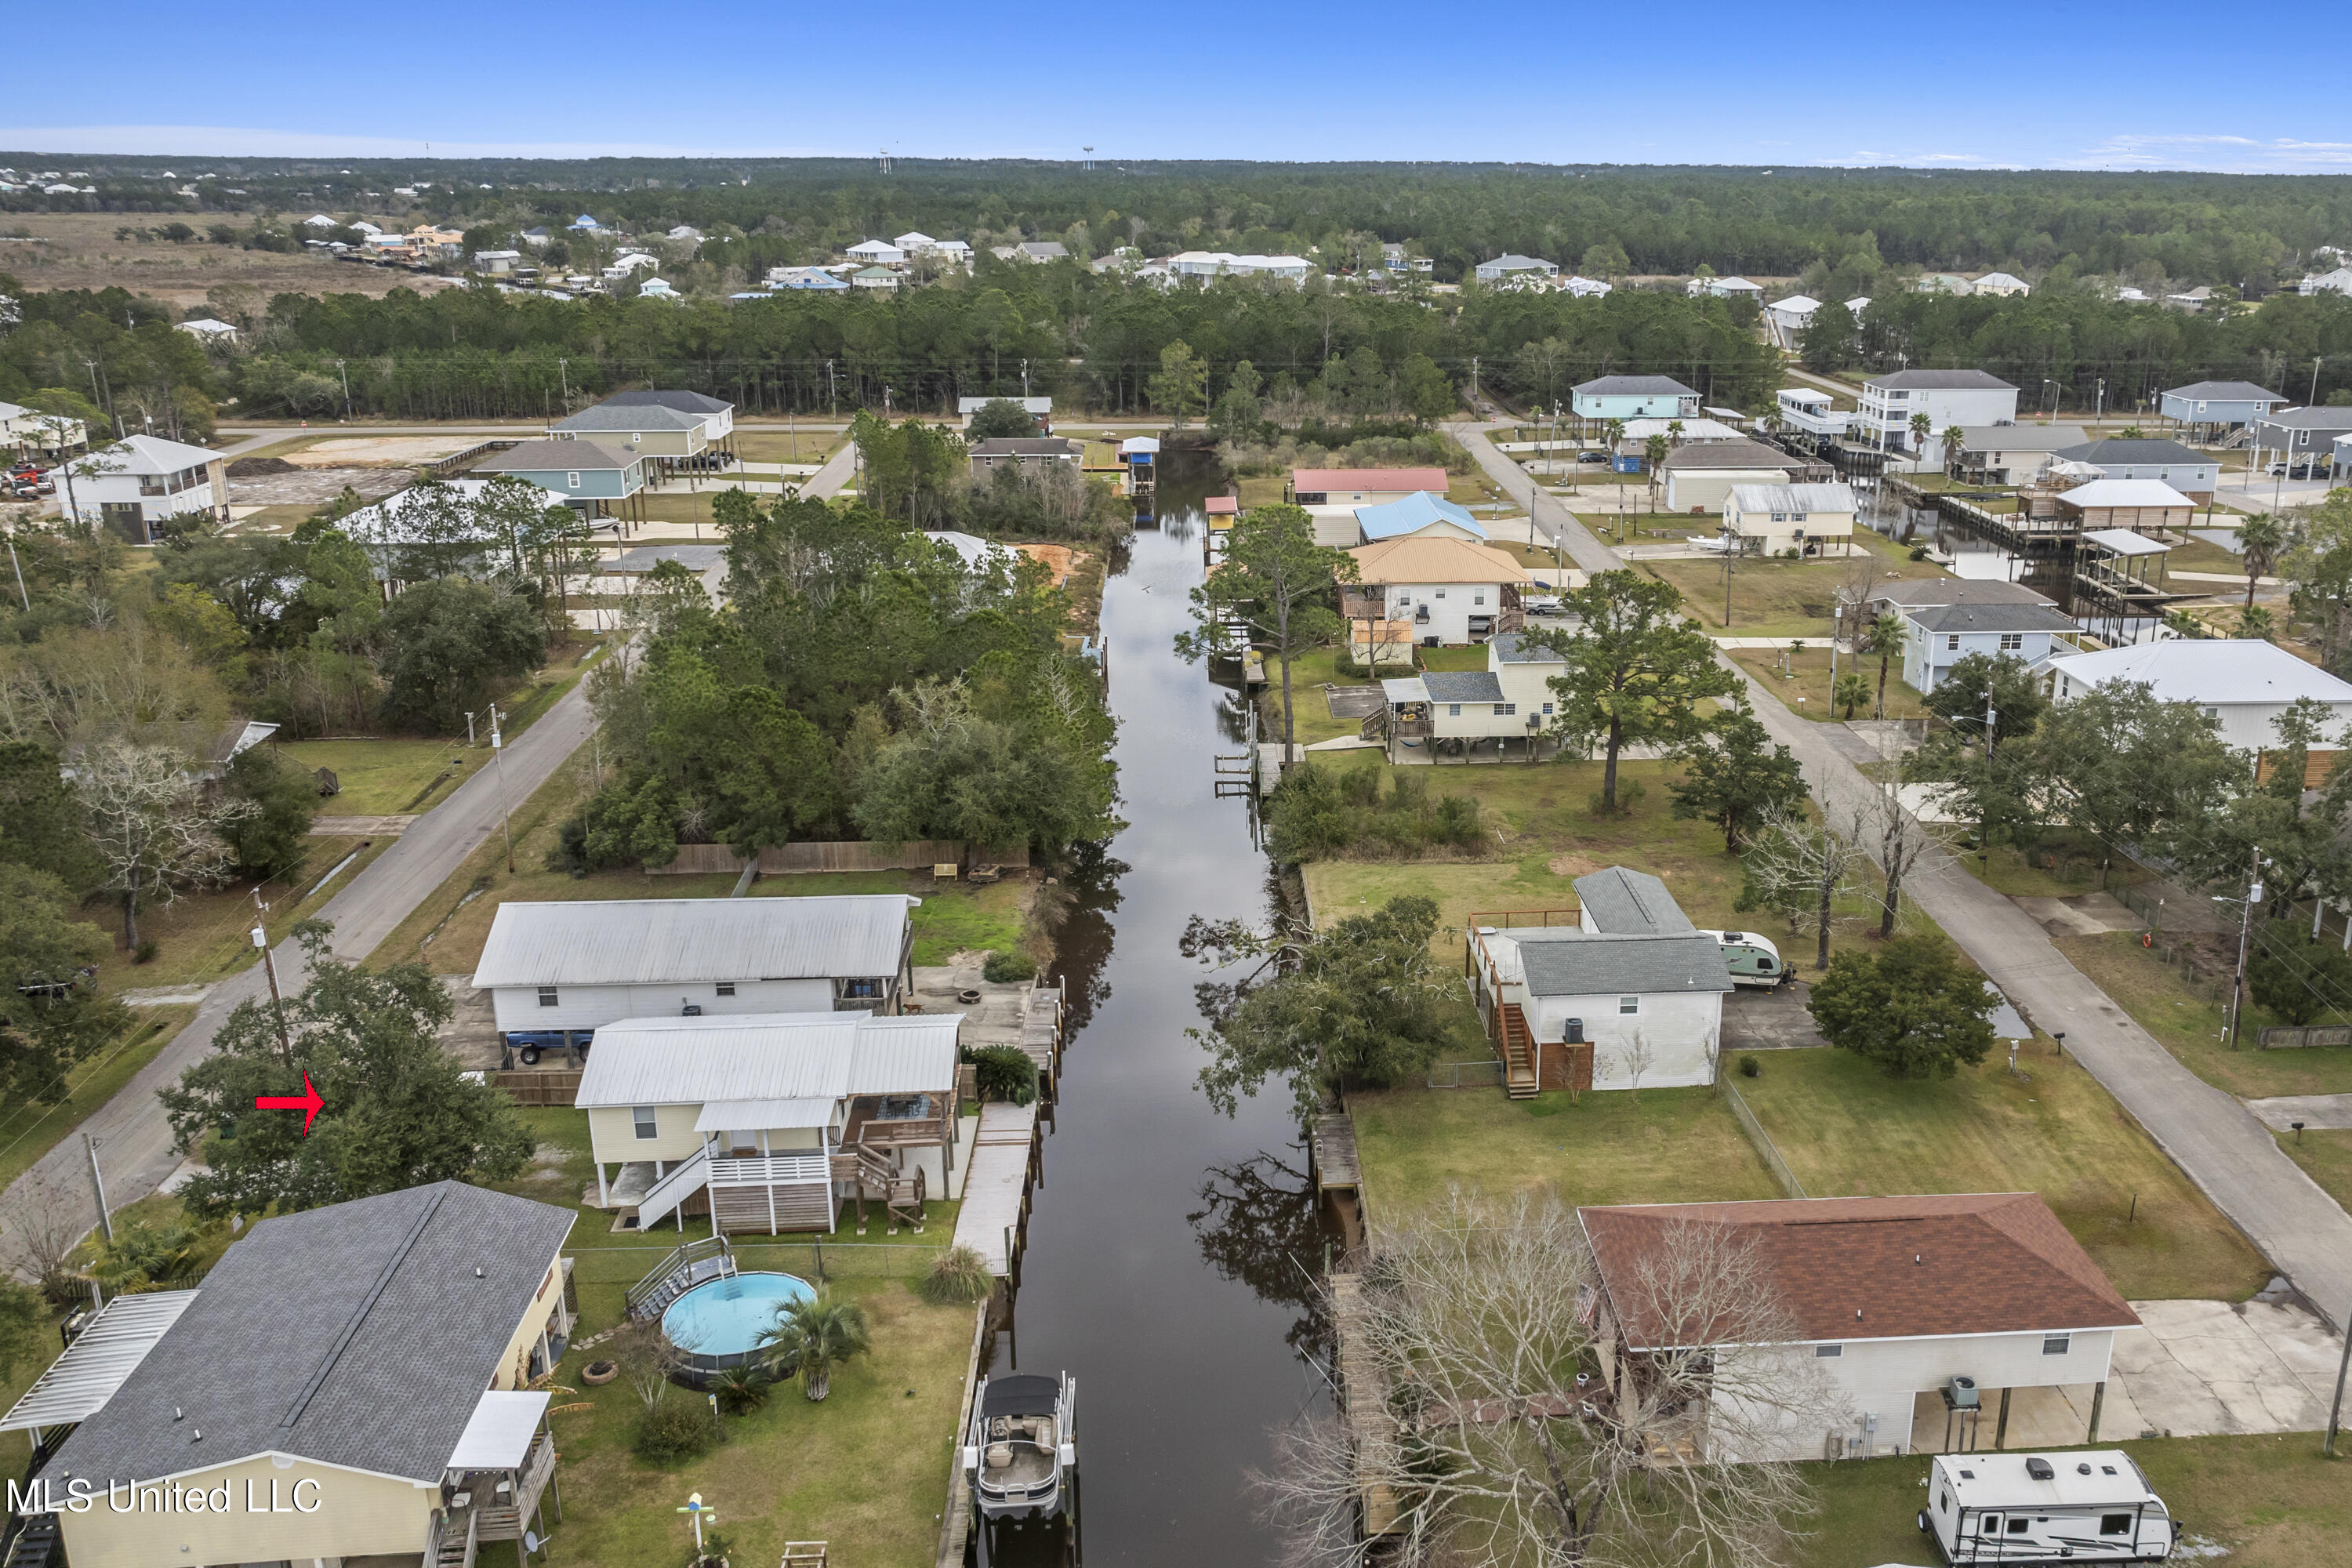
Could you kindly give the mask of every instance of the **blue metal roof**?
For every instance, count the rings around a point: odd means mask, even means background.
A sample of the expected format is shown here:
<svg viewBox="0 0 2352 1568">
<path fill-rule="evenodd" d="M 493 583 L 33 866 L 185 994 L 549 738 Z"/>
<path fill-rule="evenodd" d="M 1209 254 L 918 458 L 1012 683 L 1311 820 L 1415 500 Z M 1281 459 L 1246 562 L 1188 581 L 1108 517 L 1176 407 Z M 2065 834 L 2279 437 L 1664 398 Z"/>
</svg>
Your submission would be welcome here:
<svg viewBox="0 0 2352 1568">
<path fill-rule="evenodd" d="M 1414 533 L 1441 521 L 1454 523 L 1483 541 L 1489 535 L 1467 509 L 1426 491 L 1418 491 L 1391 502 L 1355 508 L 1355 516 L 1368 542 Z"/>
</svg>

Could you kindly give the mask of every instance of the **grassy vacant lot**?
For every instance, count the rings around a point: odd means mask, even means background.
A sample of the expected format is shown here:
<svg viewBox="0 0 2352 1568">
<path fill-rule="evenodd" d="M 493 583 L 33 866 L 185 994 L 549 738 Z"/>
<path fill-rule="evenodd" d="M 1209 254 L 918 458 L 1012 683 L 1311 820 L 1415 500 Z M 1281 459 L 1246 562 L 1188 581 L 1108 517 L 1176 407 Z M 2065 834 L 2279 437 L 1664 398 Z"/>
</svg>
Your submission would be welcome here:
<svg viewBox="0 0 2352 1568">
<path fill-rule="evenodd" d="M 8 232 L 41 237 L 49 243 L 7 245 L 0 262 L 29 288 L 38 289 L 100 289 L 117 286 L 183 307 L 204 304 L 209 289 L 228 283 L 256 288 L 264 300 L 281 292 L 384 294 L 404 286 L 424 294 L 459 285 L 459 280 L 336 261 L 315 252 L 278 253 L 205 243 L 115 239 L 118 227 L 151 229 L 174 220 L 170 215 L 16 212 L 7 215 Z M 410 227 L 415 220 L 373 216 L 381 226 Z M 200 231 L 219 214 L 183 219 Z M 250 220 L 235 216 L 242 227 Z"/>
<path fill-rule="evenodd" d="M 0 1110 L 0 1189 L 9 1184 L 78 1126 L 81 1119 L 107 1101 L 161 1050 L 166 1042 L 195 1016 L 194 1005 L 134 1008 L 128 1030 L 67 1073 L 67 1099 L 63 1103 L 37 1106 L 27 1102 L 11 1104 Z"/>
<path fill-rule="evenodd" d="M 1826 621 L 1819 633 L 1790 640 L 1805 640 L 1809 647 L 1802 652 L 1730 649 L 1730 657 L 1794 713 L 1822 722 L 1846 719 L 1846 710 L 1832 703 L 1832 655 L 1826 645 Z M 1920 694 L 1903 682 L 1899 663 L 1890 664 L 1885 689 L 1885 718 L 1915 718 L 1926 714 Z M 1854 710 L 1853 717 L 1864 721 L 1876 716 L 1877 663 L 1874 657 L 1838 656 L 1839 675 L 1859 669 L 1870 685 L 1871 697 Z M 1790 673 L 1782 674 L 1784 663 Z"/>
<path fill-rule="evenodd" d="M 1765 1056 L 1762 1076 L 1738 1085 L 1810 1195 L 2037 1191 L 2126 1298 L 2245 1298 L 2270 1278 L 2265 1262 L 2085 1071 L 2034 1041 L 2020 1056 L 2025 1078 L 2011 1077 L 2000 1051 L 1950 1080 L 1896 1081 L 1858 1058 L 1828 1049 L 1773 1051 Z"/>
<path fill-rule="evenodd" d="M 795 431 L 737 431 L 734 437 L 735 450 L 742 461 L 764 463 L 812 463 L 824 461 L 846 443 L 845 429 L 803 424 Z"/>
<path fill-rule="evenodd" d="M 499 905 L 508 900 L 711 898 L 730 895 L 736 880 L 733 874 L 650 876 L 631 868 L 577 878 L 544 867 L 562 821 L 583 798 L 591 784 L 585 759 L 575 759 L 513 812 L 515 872 L 507 872 L 503 837 L 493 835 L 375 951 L 374 963 L 420 958 L 438 973 L 472 972 Z M 1011 952 L 1018 947 L 1036 884 L 1013 878 L 992 887 L 934 887 L 926 873 L 888 871 L 780 876 L 755 882 L 752 896 L 809 896 L 820 894 L 913 892 L 925 900 L 914 915 L 914 963 L 941 964 L 958 949 L 984 947 Z"/>
<path fill-rule="evenodd" d="M 1731 565 L 1731 616 L 1726 621 L 1723 564 L 1716 560 L 1672 560 L 1644 563 L 1642 567 L 1679 588 L 1693 613 L 1708 629 L 1735 635 L 1820 638 L 1829 636 L 1835 594 L 1853 571 L 1853 558 L 1831 561 L 1781 561 L 1739 558 Z M 1870 548 L 1879 577 L 1929 578 L 1945 574 L 1933 563 L 1910 563 L 1906 552 L 1859 529 L 1855 542 Z"/>
<path fill-rule="evenodd" d="M 1450 1185 L 1500 1193 L 1546 1184 L 1570 1205 L 1776 1198 L 1780 1192 L 1723 1101 L 1709 1089 L 1673 1089 L 1585 1094 L 1573 1103 L 1566 1093 L 1549 1091 L 1530 1101 L 1511 1101 L 1495 1088 L 1411 1089 L 1350 1095 L 1368 1209 L 1376 1223 L 1390 1223 L 1405 1212 L 1443 1200 Z"/>
<path fill-rule="evenodd" d="M 257 918 L 253 884 L 239 882 L 216 891 L 184 896 L 170 906 L 143 905 L 138 917 L 141 934 L 158 942 L 158 957 L 143 965 L 119 945 L 110 948 L 98 968 L 100 984 L 110 990 L 206 984 L 246 968 L 255 957 L 248 932 Z M 271 942 L 282 939 L 294 922 L 310 916 L 357 871 L 390 846 L 394 839 L 313 837 L 301 864 L 288 875 L 260 883 L 260 898 L 270 905 L 267 919 Z M 120 907 L 100 900 L 87 907 L 84 917 L 121 938 Z M 355 852 L 361 857 L 323 886 L 320 879 Z"/>
<path fill-rule="evenodd" d="M 318 810 L 323 815 L 359 816 L 420 813 L 428 809 L 467 775 L 492 764 L 485 731 L 480 745 L 469 751 L 461 736 L 454 739 L 364 738 L 291 742 L 276 748 L 285 761 L 308 772 L 323 766 L 335 773 L 341 787 L 339 795 L 320 798 Z"/>
<path fill-rule="evenodd" d="M 2191 987 L 2184 972 L 2141 948 L 2134 932 L 2114 932 L 2053 939 L 2061 952 L 2200 1078 L 2230 1093 L 2244 1097 L 2352 1092 L 2352 1050 L 2326 1047 L 2263 1051 L 2252 1045 L 2259 1028 L 2279 1021 L 2251 1003 L 2245 1017 L 2245 1047 L 2232 1052 L 2223 1037 L 2223 1006 L 2206 991 Z"/>
<path fill-rule="evenodd" d="M 2095 840 L 2078 840 L 2063 833 L 2042 839 L 2030 856 L 2009 845 L 1996 846 L 1981 868 L 1974 852 L 1958 857 L 1967 872 L 2005 896 L 2069 898 L 2098 890 L 2130 886 L 2152 879 L 2156 874 L 2127 858 L 2117 857 L 2102 878 L 2100 863 L 2107 855 Z"/>
<path fill-rule="evenodd" d="M 2300 1568 L 2326 1561 L 2341 1549 L 2352 1519 L 2342 1467 L 2322 1458 L 2316 1434 L 2224 1436 L 2125 1443 L 2174 1516 L 2185 1521 L 2200 1554 L 2221 1559 L 2234 1568 Z M 1873 1563 L 1929 1563 L 1939 1561 L 1933 1542 L 1915 1529 L 1928 1459 L 1903 1458 L 1809 1468 L 1824 1506 L 1793 1556 L 1798 1568 L 1854 1568 Z"/>
</svg>

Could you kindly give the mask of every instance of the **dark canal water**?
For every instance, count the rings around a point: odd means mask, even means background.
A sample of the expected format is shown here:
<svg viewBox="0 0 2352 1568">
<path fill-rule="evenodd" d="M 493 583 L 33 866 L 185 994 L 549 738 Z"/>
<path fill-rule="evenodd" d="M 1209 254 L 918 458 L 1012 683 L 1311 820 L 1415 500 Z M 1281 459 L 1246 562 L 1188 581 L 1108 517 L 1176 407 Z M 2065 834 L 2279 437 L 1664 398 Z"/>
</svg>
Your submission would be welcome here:
<svg viewBox="0 0 2352 1568">
<path fill-rule="evenodd" d="M 1072 1031 L 1009 1329 L 996 1336 L 992 1371 L 1071 1372 L 1076 1378 L 1084 1560 L 1092 1564 L 1249 1564 L 1275 1555 L 1245 1494 L 1245 1471 L 1266 1465 L 1270 1430 L 1328 1398 L 1307 1279 L 1323 1267 L 1323 1240 L 1286 1086 L 1278 1086 L 1228 1118 L 1213 1112 L 1193 1084 L 1203 1053 L 1183 1030 L 1201 1022 L 1193 989 L 1205 973 L 1177 950 L 1191 915 L 1265 920 L 1275 896 L 1268 860 L 1254 843 L 1246 801 L 1215 798 L 1213 754 L 1242 752 L 1242 715 L 1230 693 L 1171 651 L 1202 569 L 1199 503 L 1214 475 L 1173 468 L 1163 482 L 1158 527 L 1139 529 L 1123 566 L 1108 579 L 1103 610 L 1125 829 L 1076 879 L 1078 901 L 1062 937 L 1061 971 L 1073 1002 Z M 992 1562 L 1064 1561 L 1059 1546 L 998 1535 Z"/>
</svg>

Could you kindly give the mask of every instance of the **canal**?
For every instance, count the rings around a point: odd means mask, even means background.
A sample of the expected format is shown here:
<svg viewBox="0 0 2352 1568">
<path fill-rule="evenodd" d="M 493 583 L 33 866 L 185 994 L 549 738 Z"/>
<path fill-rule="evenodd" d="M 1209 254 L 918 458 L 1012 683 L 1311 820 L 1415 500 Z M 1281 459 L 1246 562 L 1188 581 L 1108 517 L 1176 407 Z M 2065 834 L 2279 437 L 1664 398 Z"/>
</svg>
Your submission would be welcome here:
<svg viewBox="0 0 2352 1568">
<path fill-rule="evenodd" d="M 1084 1558 L 1092 1564 L 1249 1564 L 1276 1555 L 1246 1494 L 1246 1471 L 1267 1464 L 1272 1429 L 1328 1399 L 1308 1280 L 1323 1269 L 1323 1242 L 1287 1086 L 1276 1086 L 1228 1118 L 1213 1111 L 1193 1083 L 1204 1052 L 1184 1031 L 1202 1023 L 1193 987 L 1207 975 L 1178 948 L 1192 915 L 1267 920 L 1276 894 L 1268 860 L 1254 842 L 1247 802 L 1215 796 L 1213 754 L 1242 752 L 1243 716 L 1231 694 L 1171 650 L 1202 570 L 1200 502 L 1215 475 L 1172 465 L 1161 480 L 1159 526 L 1141 528 L 1106 586 L 1103 615 L 1124 828 L 1074 879 L 1075 905 L 1062 935 L 1059 967 L 1071 1002 L 1071 1033 L 1008 1331 L 995 1336 L 992 1371 L 1071 1372 L 1076 1378 Z M 1000 1540 L 993 1562 L 1054 1561 L 1042 1542 Z"/>
</svg>

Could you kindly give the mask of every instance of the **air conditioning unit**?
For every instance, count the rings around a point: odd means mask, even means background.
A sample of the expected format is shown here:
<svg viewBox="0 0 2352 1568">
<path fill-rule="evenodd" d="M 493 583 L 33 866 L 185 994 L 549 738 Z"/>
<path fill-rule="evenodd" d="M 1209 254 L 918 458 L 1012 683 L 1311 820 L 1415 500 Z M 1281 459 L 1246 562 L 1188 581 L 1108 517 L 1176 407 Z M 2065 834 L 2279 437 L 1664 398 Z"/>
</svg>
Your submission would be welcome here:
<svg viewBox="0 0 2352 1568">
<path fill-rule="evenodd" d="M 1583 1020 L 1580 1017 L 1572 1017 L 1565 1020 L 1564 1043 L 1571 1045 L 1586 1043 L 1585 1039 Z"/>
<path fill-rule="evenodd" d="M 1955 1375 L 1949 1382 L 1948 1394 L 1952 1407 L 1957 1410 L 1973 1410 L 1980 1408 L 1979 1391 L 1975 1379 L 1965 1375 Z"/>
</svg>

